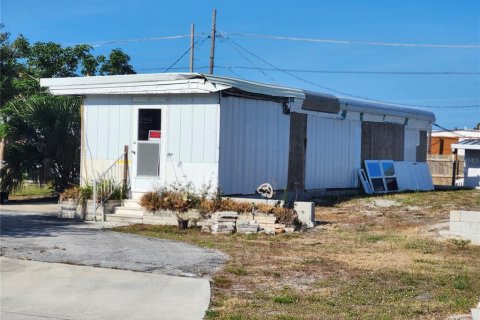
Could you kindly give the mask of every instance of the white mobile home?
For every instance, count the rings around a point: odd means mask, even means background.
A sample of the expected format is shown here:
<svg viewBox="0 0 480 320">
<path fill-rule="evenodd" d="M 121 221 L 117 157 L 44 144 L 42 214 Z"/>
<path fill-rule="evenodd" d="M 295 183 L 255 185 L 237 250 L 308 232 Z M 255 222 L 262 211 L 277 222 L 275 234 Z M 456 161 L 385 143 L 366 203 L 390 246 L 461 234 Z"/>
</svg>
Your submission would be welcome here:
<svg viewBox="0 0 480 320">
<path fill-rule="evenodd" d="M 220 188 L 224 194 L 253 194 L 260 183 L 269 182 L 277 189 L 308 190 L 331 188 L 358 188 L 356 172 L 364 159 L 388 159 L 426 162 L 427 136 L 435 119 L 433 113 L 415 109 L 341 98 L 329 95 L 273 85 L 203 74 L 183 74 L 145 74 L 117 76 L 41 79 L 41 85 L 55 95 L 77 95 L 83 97 L 82 120 L 82 148 L 81 171 L 82 179 L 89 179 L 111 165 L 123 151 L 125 145 L 130 146 L 129 171 L 132 194 L 142 193 L 155 187 L 178 182 L 190 182 L 199 187 L 207 183 Z"/>
</svg>

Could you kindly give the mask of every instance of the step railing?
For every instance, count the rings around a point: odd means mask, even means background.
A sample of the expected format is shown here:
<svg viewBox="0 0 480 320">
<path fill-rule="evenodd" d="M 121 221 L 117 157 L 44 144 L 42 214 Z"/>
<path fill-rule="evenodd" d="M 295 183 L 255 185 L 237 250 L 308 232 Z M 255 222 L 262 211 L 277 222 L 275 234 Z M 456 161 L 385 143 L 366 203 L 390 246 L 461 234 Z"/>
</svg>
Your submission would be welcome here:
<svg viewBox="0 0 480 320">
<path fill-rule="evenodd" d="M 102 173 L 92 180 L 93 194 L 93 217 L 94 221 L 97 221 L 97 209 L 105 204 L 108 199 L 116 192 L 120 192 L 125 196 L 130 189 L 130 185 L 128 159 L 128 146 L 124 146 L 124 151 L 113 163 L 113 164 Z M 103 210 L 102 221 L 106 220 L 105 210 Z"/>
</svg>

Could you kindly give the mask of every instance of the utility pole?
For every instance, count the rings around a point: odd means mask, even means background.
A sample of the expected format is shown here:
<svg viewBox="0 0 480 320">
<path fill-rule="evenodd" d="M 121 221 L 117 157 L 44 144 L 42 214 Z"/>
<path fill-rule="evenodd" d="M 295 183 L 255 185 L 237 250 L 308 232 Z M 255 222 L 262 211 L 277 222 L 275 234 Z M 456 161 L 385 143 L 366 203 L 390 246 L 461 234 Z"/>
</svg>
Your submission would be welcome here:
<svg viewBox="0 0 480 320">
<path fill-rule="evenodd" d="M 213 75 L 214 65 L 215 45 L 216 25 L 216 9 L 213 9 L 212 22 L 211 44 L 210 54 L 210 58 L 209 73 Z"/>
<path fill-rule="evenodd" d="M 190 73 L 193 73 L 194 71 L 194 38 L 195 26 L 192 22 L 191 26 L 190 49 L 190 70 L 189 68 Z"/>
</svg>

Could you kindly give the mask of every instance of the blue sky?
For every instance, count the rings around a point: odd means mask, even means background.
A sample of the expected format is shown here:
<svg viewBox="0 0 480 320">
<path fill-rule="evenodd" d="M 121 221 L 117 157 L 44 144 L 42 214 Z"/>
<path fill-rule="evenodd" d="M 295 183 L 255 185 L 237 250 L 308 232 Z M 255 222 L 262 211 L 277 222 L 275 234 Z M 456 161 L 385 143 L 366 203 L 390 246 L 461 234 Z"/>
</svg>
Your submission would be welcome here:
<svg viewBox="0 0 480 320">
<path fill-rule="evenodd" d="M 432 72 L 480 72 L 480 49 L 370 46 L 354 44 L 331 44 L 243 37 L 227 34 L 232 33 L 257 34 L 340 40 L 427 44 L 480 44 L 480 0 L 403 0 L 269 1 L 210 1 L 188 0 L 179 1 L 131 0 L 102 1 L 94 0 L 71 1 L 63 0 L 1 0 L 1 20 L 13 38 L 22 33 L 31 41 L 53 41 L 68 45 L 83 43 L 97 44 L 104 41 L 189 34 L 191 22 L 195 23 L 197 35 L 210 33 L 212 8 L 217 8 L 217 32 L 223 32 L 233 41 L 270 64 L 282 69 L 399 72 L 411 71 Z M 216 44 L 215 74 L 273 83 L 330 93 L 321 86 L 370 99 L 426 106 L 465 106 L 480 105 L 480 75 L 439 75 L 294 73 L 299 79 L 282 72 L 243 69 L 238 67 L 272 68 L 269 65 L 232 44 L 230 40 L 219 38 Z M 95 53 L 101 54 L 119 46 L 131 56 L 134 68 L 141 73 L 162 72 L 183 54 L 189 48 L 189 38 L 144 42 L 118 43 L 96 47 Z M 472 127 L 480 121 L 480 107 L 428 108 L 436 113 L 438 124 L 451 128 Z M 199 36 L 196 52 L 196 67 L 208 66 L 209 39 L 202 41 Z M 188 67 L 188 54 L 174 66 Z M 199 73 L 208 69 L 197 69 Z"/>
</svg>

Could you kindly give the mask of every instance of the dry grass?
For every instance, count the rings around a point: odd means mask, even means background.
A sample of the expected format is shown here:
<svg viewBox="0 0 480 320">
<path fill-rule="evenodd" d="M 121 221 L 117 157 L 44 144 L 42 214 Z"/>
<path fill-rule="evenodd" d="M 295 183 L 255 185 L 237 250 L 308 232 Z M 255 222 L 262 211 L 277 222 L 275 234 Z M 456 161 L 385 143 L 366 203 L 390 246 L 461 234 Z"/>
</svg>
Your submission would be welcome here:
<svg viewBox="0 0 480 320">
<path fill-rule="evenodd" d="M 450 209 L 480 209 L 480 191 L 456 191 L 402 194 L 379 197 L 360 197 L 336 202 L 328 206 L 317 207 L 317 218 L 325 223 L 306 233 L 285 234 L 276 236 L 258 235 L 217 235 L 203 234 L 197 230 L 180 230 L 168 227 L 137 225 L 115 229 L 119 231 L 135 233 L 147 236 L 179 240 L 222 251 L 229 254 L 231 258 L 223 270 L 216 273 L 212 279 L 213 294 L 210 309 L 207 313 L 207 319 L 443 319 L 450 314 L 467 312 L 480 300 L 480 247 L 471 245 L 461 246 L 450 241 L 438 241 L 432 232 L 428 232 L 429 226 L 446 220 Z M 385 208 L 375 206 L 374 201 L 380 198 L 395 201 L 397 205 Z"/>
</svg>

